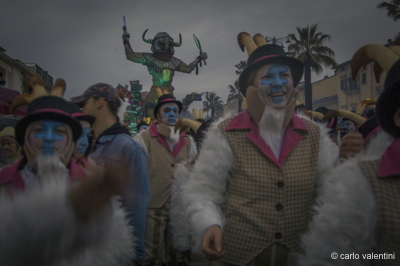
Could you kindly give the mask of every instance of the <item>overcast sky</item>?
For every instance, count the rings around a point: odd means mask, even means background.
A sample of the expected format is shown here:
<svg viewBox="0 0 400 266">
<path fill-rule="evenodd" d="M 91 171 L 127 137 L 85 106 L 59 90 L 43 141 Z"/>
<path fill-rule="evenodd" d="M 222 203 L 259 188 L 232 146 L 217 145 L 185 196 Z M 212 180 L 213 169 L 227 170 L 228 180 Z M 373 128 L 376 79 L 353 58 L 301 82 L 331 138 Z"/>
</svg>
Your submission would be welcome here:
<svg viewBox="0 0 400 266">
<path fill-rule="evenodd" d="M 55 78 L 64 78 L 67 83 L 66 99 L 81 94 L 87 87 L 95 83 L 104 82 L 115 86 L 119 83 L 123 85 L 134 79 L 140 80 L 144 91 L 150 89 L 152 83 L 146 67 L 126 60 L 122 40 L 122 16 L 125 15 L 132 48 L 140 52 L 151 52 L 150 45 L 143 42 L 141 37 L 144 30 L 149 29 L 147 37 L 152 39 L 157 32 L 166 31 L 177 41 L 180 32 L 183 39 L 183 46 L 175 48 L 175 56 L 188 64 L 193 61 L 198 54 L 198 49 L 193 40 L 193 33 L 199 38 L 204 52 L 208 54 L 207 65 L 199 69 L 199 75 L 176 72 L 174 79 L 175 95 L 180 101 L 187 93 L 196 92 L 215 91 L 225 103 L 230 90 L 226 87 L 237 79 L 234 65 L 241 60 L 247 60 L 247 53 L 241 51 L 237 43 L 238 32 L 246 31 L 252 35 L 259 33 L 271 37 L 283 37 L 290 33 L 297 33 L 296 28 L 318 23 L 320 31 L 331 35 L 334 40 L 326 44 L 335 51 L 337 63 L 341 63 L 350 60 L 355 51 L 363 45 L 371 43 L 386 44 L 388 38 L 392 38 L 400 31 L 399 25 L 387 17 L 385 11 L 379 11 L 375 6 L 381 1 L 365 0 L 195 0 L 30 0 L 0 0 L 0 44 L 11 58 L 20 60 L 25 63 L 36 63 Z M 327 70 L 319 76 L 313 75 L 313 82 L 333 73 L 331 70 Z M 191 108 L 201 106 L 200 102 L 196 102 Z"/>
</svg>

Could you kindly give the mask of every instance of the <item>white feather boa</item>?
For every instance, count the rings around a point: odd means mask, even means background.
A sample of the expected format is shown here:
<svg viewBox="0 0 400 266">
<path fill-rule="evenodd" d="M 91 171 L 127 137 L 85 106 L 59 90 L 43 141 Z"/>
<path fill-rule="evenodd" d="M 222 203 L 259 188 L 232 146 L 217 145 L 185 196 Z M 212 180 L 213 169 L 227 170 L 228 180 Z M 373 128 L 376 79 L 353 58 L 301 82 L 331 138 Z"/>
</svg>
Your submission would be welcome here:
<svg viewBox="0 0 400 266">
<path fill-rule="evenodd" d="M 173 245 L 177 250 L 182 251 L 186 251 L 191 249 L 188 223 L 186 221 L 185 212 L 185 208 L 184 203 L 182 197 L 183 190 L 183 186 L 188 182 L 191 169 L 191 161 L 197 153 L 197 149 L 193 138 L 189 136 L 191 143 L 188 161 L 177 165 L 176 169 L 174 173 L 174 182 L 172 186 L 171 199 L 171 205 L 169 213 L 170 219 L 170 225 L 173 238 Z"/>
<path fill-rule="evenodd" d="M 218 127 L 219 123 L 223 121 L 223 118 L 218 121 L 213 123 L 206 134 L 198 159 L 187 181 L 181 186 L 182 196 L 181 195 L 182 208 L 185 212 L 185 220 L 187 224 L 192 243 L 192 252 L 202 254 L 201 247 L 201 243 L 203 235 L 209 226 L 216 224 L 223 227 L 224 221 L 224 217 L 220 207 L 224 201 L 224 194 L 230 171 L 233 165 L 234 159 L 233 153 L 227 141 Z"/>
<path fill-rule="evenodd" d="M 354 260 L 332 259 L 330 255 L 334 252 L 340 254 L 350 254 L 354 252 L 359 254 L 371 253 L 375 245 L 375 227 L 377 219 L 377 208 L 375 198 L 371 187 L 358 165 L 359 161 L 366 161 L 379 159 L 392 140 L 385 132 L 381 131 L 370 144 L 368 149 L 353 158 L 346 160 L 333 171 L 329 178 L 331 180 L 323 185 L 323 192 L 318 199 L 318 205 L 315 206 L 314 210 L 317 214 L 315 215 L 307 233 L 302 236 L 302 241 L 305 251 L 305 255 L 297 255 L 297 261 L 298 265 L 310 266 L 315 265 L 369 265 L 370 262 L 362 259 Z"/>
<path fill-rule="evenodd" d="M 134 259 L 134 240 L 132 236 L 132 229 L 128 224 L 125 213 L 117 199 L 113 199 L 111 208 L 105 210 L 103 214 L 98 217 L 87 222 L 77 220 L 72 209 L 67 201 L 67 186 L 63 181 L 57 180 L 38 187 L 34 188 L 16 195 L 12 198 L 2 195 L 0 199 L 0 265 L 14 266 L 19 265 L 60 265 L 64 266 L 75 265 L 81 266 L 88 265 L 101 266 L 118 265 L 129 265 L 130 260 Z"/>
</svg>

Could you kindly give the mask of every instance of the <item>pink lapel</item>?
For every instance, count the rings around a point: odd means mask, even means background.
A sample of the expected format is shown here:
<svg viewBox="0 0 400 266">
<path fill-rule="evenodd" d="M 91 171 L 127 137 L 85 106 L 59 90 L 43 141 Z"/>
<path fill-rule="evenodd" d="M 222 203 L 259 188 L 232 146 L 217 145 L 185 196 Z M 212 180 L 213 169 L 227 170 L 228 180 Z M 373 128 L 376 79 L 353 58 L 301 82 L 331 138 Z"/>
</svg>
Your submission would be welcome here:
<svg viewBox="0 0 400 266">
<path fill-rule="evenodd" d="M 81 159 L 80 160 L 80 161 L 83 165 L 79 164 L 72 159 L 71 159 L 69 167 L 70 171 L 69 173 L 70 179 L 79 179 L 87 177 L 83 166 L 84 164 L 86 169 L 87 168 L 89 163 L 88 162 L 85 158 Z"/>
<path fill-rule="evenodd" d="M 288 156 L 302 139 L 303 139 L 303 136 L 296 131 L 298 130 L 302 130 L 307 132 L 307 128 L 304 122 L 298 116 L 293 114 L 290 122 L 285 131 L 284 139 L 281 150 L 279 161 L 280 165 L 282 165 Z"/>
<path fill-rule="evenodd" d="M 250 129 L 250 132 L 245 136 L 250 140 L 271 160 L 280 168 L 287 157 L 290 153 L 303 138 L 299 133 L 294 130 L 298 129 L 307 131 L 307 128 L 303 121 L 297 116 L 293 114 L 290 122 L 285 131 L 284 139 L 280 155 L 279 162 L 276 158 L 271 149 L 260 136 L 258 126 L 256 122 L 252 119 L 247 109 L 244 112 L 240 114 L 233 118 L 229 125 L 225 129 L 226 131 L 238 129 Z"/>
<path fill-rule="evenodd" d="M 380 178 L 386 177 L 394 175 L 400 175 L 400 168 L 399 164 L 400 158 L 400 138 L 397 138 L 391 143 L 385 151 L 381 158 L 381 160 L 378 173 L 377 172 L 377 177 Z"/>
<path fill-rule="evenodd" d="M 175 145 L 172 153 L 174 157 L 176 157 L 182 149 L 186 143 L 186 139 L 182 137 L 187 135 L 184 133 L 180 136 L 179 141 L 179 142 Z"/>
<path fill-rule="evenodd" d="M 279 167 L 279 163 L 275 157 L 271 149 L 260 136 L 257 123 L 252 119 L 250 114 L 248 110 L 245 110 L 244 112 L 234 117 L 225 130 L 227 131 L 231 130 L 240 129 L 250 129 L 250 132 L 245 136 L 250 140 L 262 151 L 264 155 L 268 157 L 271 160 Z"/>
<path fill-rule="evenodd" d="M 152 123 L 149 130 L 152 137 L 157 137 L 157 140 L 163 144 L 169 151 L 171 151 L 169 146 L 164 136 L 160 134 L 158 134 L 157 130 L 157 126 L 155 126 L 159 123 Z"/>
<path fill-rule="evenodd" d="M 7 188 L 8 192 L 14 191 L 15 190 L 22 191 L 25 189 L 25 185 L 21 175 L 20 174 L 19 169 L 23 160 L 23 158 L 20 159 L 9 166 L 5 168 L 0 171 L 0 185 L 5 185 L 9 183 L 10 184 Z"/>
<path fill-rule="evenodd" d="M 152 137 L 157 137 L 157 140 L 160 142 L 171 152 L 170 146 L 168 144 L 164 136 L 158 133 L 156 123 L 152 123 L 149 130 Z M 174 146 L 172 153 L 175 158 L 179 153 L 186 143 L 186 139 L 182 137 L 187 136 L 185 133 L 182 133 L 178 143 Z"/>
</svg>

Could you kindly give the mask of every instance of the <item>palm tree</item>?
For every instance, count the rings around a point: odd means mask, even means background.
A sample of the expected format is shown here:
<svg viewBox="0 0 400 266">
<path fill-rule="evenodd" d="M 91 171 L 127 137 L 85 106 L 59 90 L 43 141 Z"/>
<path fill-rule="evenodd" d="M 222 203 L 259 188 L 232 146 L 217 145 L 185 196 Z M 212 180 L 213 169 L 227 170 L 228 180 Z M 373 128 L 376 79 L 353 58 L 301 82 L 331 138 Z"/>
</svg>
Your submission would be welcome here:
<svg viewBox="0 0 400 266">
<path fill-rule="evenodd" d="M 243 70 L 247 67 L 247 61 L 243 60 L 241 60 L 238 65 L 237 63 L 235 66 L 238 70 L 235 71 L 236 74 L 239 75 L 241 74 Z"/>
<path fill-rule="evenodd" d="M 180 115 L 181 118 L 187 118 L 193 120 L 194 120 L 194 115 L 192 111 L 188 110 L 187 109 L 184 115 L 185 116 Z"/>
<path fill-rule="evenodd" d="M 335 54 L 333 50 L 323 44 L 326 42 L 332 40 L 331 36 L 318 31 L 318 24 L 313 24 L 310 26 L 308 25 L 304 28 L 297 27 L 299 38 L 297 38 L 295 34 L 289 34 L 289 37 L 292 42 L 288 47 L 288 55 L 296 58 L 303 62 L 304 66 L 305 99 L 305 104 L 307 109 L 312 110 L 312 96 L 311 73 L 312 70 L 317 74 L 321 73 L 323 69 L 322 64 L 326 67 L 336 67 L 337 64 L 334 58 Z"/>
<path fill-rule="evenodd" d="M 227 101 L 227 103 L 229 103 L 235 100 L 239 101 L 238 102 L 238 113 L 240 113 L 242 111 L 241 108 L 243 100 L 243 96 L 242 96 L 239 88 L 239 84 L 237 80 L 234 82 L 234 86 L 230 85 L 228 85 L 228 86 L 230 93 L 228 96 Z"/>
<path fill-rule="evenodd" d="M 215 92 L 211 92 L 206 94 L 206 101 L 203 101 L 203 109 L 206 113 L 207 112 L 210 110 L 211 110 L 211 117 L 214 118 L 215 116 L 215 112 L 218 111 L 223 111 L 223 102 L 219 96 L 217 96 Z"/>
<path fill-rule="evenodd" d="M 396 21 L 400 19 L 400 0 L 392 0 L 389 2 L 383 1 L 378 4 L 377 7 L 377 8 L 381 10 L 386 9 L 388 17 L 394 19 L 392 20 Z"/>
<path fill-rule="evenodd" d="M 243 97 L 241 94 L 238 81 L 237 80 L 234 82 L 234 86 L 230 85 L 228 85 L 229 91 L 230 89 L 230 93 L 228 96 L 227 103 L 232 102 L 230 101 L 238 100 L 238 113 L 240 113 L 242 111 L 241 106 L 242 108 Z M 238 75 L 240 75 L 242 72 L 247 66 L 247 61 L 243 60 L 242 60 L 237 64 L 234 66 L 238 69 L 234 72 Z"/>
</svg>

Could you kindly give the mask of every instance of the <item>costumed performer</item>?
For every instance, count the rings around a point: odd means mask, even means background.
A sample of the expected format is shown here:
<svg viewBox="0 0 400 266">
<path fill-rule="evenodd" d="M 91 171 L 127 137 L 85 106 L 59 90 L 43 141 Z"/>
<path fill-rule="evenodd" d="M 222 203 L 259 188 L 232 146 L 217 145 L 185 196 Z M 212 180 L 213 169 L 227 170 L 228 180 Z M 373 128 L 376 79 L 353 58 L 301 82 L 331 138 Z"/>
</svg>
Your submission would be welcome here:
<svg viewBox="0 0 400 266">
<path fill-rule="evenodd" d="M 1 147 L 7 150 L 7 162 L 3 167 L 14 162 L 19 159 L 22 155 L 21 153 L 22 149 L 20 145 L 16 142 L 15 137 L 15 129 L 12 127 L 5 127 L 0 133 L 0 147 Z"/>
<path fill-rule="evenodd" d="M 169 226 L 170 220 L 171 189 L 174 181 L 174 173 L 178 164 L 192 159 L 197 153 L 196 147 L 194 141 L 185 134 L 175 130 L 175 125 L 178 121 L 179 115 L 182 110 L 182 103 L 176 100 L 174 96 L 169 94 L 165 94 L 160 96 L 157 104 L 154 109 L 154 115 L 158 121 L 151 124 L 148 130 L 143 131 L 135 135 L 135 139 L 139 141 L 147 151 L 149 164 L 149 175 L 152 198 L 147 212 L 146 247 L 146 256 L 143 265 L 160 265 L 165 262 L 172 266 L 182 261 L 182 254 L 171 249 L 172 237 Z"/>
<path fill-rule="evenodd" d="M 306 251 L 305 256 L 300 256 L 297 265 L 399 265 L 399 259 L 394 256 L 400 253 L 400 228 L 399 224 L 400 210 L 400 169 L 399 165 L 400 157 L 400 62 L 399 57 L 383 46 L 375 44 L 370 44 L 359 49 L 352 58 L 351 66 L 354 78 L 360 68 L 373 60 L 379 63 L 387 73 L 384 89 L 377 101 L 376 112 L 377 118 L 382 129 L 370 141 L 365 151 L 354 158 L 346 161 L 332 173 L 331 182 L 324 188 L 324 192 L 319 200 L 321 204 L 315 208 L 317 214 L 314 218 L 309 231 L 301 238 Z"/>
<path fill-rule="evenodd" d="M 134 240 L 131 236 L 132 229 L 129 225 L 124 212 L 114 195 L 122 188 L 120 174 L 115 173 L 115 166 L 104 172 L 100 169 L 89 172 L 88 177 L 77 163 L 71 158 L 77 146 L 76 142 L 82 133 L 82 128 L 78 120 L 70 116 L 70 106 L 65 100 L 57 96 L 40 96 L 47 94 L 41 80 L 34 76 L 33 92 L 36 98 L 28 106 L 26 116 L 16 124 L 16 140 L 23 149 L 24 157 L 0 172 L 0 186 L 3 191 L 0 202 L 1 223 L 0 228 L 0 265 L 7 265 L 122 265 L 128 265 L 133 256 Z"/>
<path fill-rule="evenodd" d="M 327 182 L 326 177 L 332 170 L 338 159 L 338 148 L 328 137 L 328 129 L 323 125 L 317 124 L 306 117 L 294 113 L 298 92 L 295 88 L 303 75 L 303 63 L 292 57 L 287 57 L 281 46 L 259 42 L 260 38 L 253 39 L 247 32 L 238 35 L 239 45 L 246 46 L 249 57 L 246 68 L 239 77 L 240 92 L 246 97 L 248 109 L 234 117 L 224 118 L 214 123 L 207 132 L 199 156 L 188 181 L 183 188 L 182 200 L 192 239 L 195 243 L 195 252 L 204 254 L 209 259 L 221 259 L 224 265 L 287 265 L 290 252 L 301 252 L 300 235 L 306 231 L 312 215 L 311 209 L 323 183 Z"/>
</svg>

